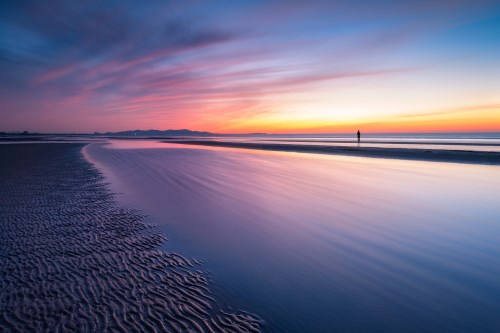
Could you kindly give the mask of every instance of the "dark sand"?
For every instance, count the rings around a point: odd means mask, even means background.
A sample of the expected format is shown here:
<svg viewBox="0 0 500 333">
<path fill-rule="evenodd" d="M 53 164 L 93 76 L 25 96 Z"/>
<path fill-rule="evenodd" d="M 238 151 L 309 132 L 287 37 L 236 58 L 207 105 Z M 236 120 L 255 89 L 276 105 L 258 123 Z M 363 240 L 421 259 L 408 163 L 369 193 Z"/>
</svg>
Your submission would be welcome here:
<svg viewBox="0 0 500 333">
<path fill-rule="evenodd" d="M 428 145 L 451 146 L 459 145 L 476 146 L 491 146 L 495 147 L 500 146 L 500 144 L 494 143 L 475 142 L 471 142 L 463 143 L 459 141 L 455 142 L 429 141 L 419 140 L 412 141 L 408 140 L 404 141 L 398 140 L 384 140 L 384 141 L 369 139 L 363 139 L 362 142 L 363 144 L 367 143 L 372 144 L 387 144 L 410 145 Z M 348 143 L 355 144 L 358 142 L 355 140 L 346 140 L 324 139 L 320 139 L 313 138 L 308 140 L 300 139 L 291 139 L 287 138 L 285 139 L 267 139 L 261 141 L 272 142 L 281 142 L 285 141 L 289 142 L 306 143 L 339 143 L 344 144 Z"/>
<path fill-rule="evenodd" d="M 397 159 L 416 160 L 438 162 L 443 162 L 496 165 L 500 165 L 500 153 L 494 152 L 456 150 L 432 149 L 394 148 L 368 147 L 363 147 L 363 143 L 358 147 L 331 146 L 311 145 L 288 144 L 258 143 L 234 142 L 199 140 L 180 140 L 178 141 L 164 141 L 169 143 L 236 148 L 278 151 L 331 154 L 352 156 L 382 158 Z"/>
<path fill-rule="evenodd" d="M 243 332 L 259 332 L 262 324 L 255 316 L 241 311 L 224 311 L 210 292 L 206 274 L 199 270 L 199 263 L 179 255 L 158 250 L 157 246 L 165 241 L 165 237 L 144 223 L 142 213 L 121 207 L 116 203 L 98 171 L 81 156 L 82 144 L 26 144 L 24 145 L 0 145 L 0 332 Z"/>
</svg>

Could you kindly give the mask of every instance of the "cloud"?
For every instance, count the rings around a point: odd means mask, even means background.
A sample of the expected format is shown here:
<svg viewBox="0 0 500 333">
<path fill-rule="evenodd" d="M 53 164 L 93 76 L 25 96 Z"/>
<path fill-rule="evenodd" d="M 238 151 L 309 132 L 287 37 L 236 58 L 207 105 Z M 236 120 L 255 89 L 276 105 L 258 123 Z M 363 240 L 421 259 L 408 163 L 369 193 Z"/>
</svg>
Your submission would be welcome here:
<svg viewBox="0 0 500 333">
<path fill-rule="evenodd" d="M 427 118 L 435 116 L 446 116 L 461 113 L 466 113 L 482 111 L 496 110 L 500 110 L 500 104 L 479 104 L 475 105 L 470 105 L 453 108 L 444 110 L 429 112 L 424 112 L 405 114 L 399 115 L 398 118 Z"/>
<path fill-rule="evenodd" d="M 166 58 L 182 51 L 205 47 L 231 39 L 230 34 L 203 27 L 177 18 L 168 11 L 168 7 L 157 2 L 147 6 L 132 2 L 94 1 L 75 2 L 51 0 L 53 1 L 21 1 L 15 6 L 6 6 L 2 15 L 3 27 L 7 32 L 0 40 L 0 65 L 3 71 L 10 74 L 10 82 L 14 76 L 16 83 L 25 83 L 37 75 L 39 81 L 62 78 L 64 74 L 70 74 L 70 68 L 77 74 L 113 63 L 119 63 L 125 67 Z"/>
<path fill-rule="evenodd" d="M 19 118 L 37 125 L 36 119 L 69 118 L 65 123 L 78 124 L 73 130 L 108 130 L 109 118 L 115 116 L 119 124 L 135 123 L 141 119 L 170 121 L 185 127 L 198 118 L 210 119 L 216 128 L 226 121 L 251 119 L 273 111 L 278 102 L 291 103 L 292 95 L 326 86 L 334 82 L 358 81 L 407 74 L 426 65 L 410 63 L 402 54 L 431 26 L 447 25 L 472 5 L 466 3 L 420 1 L 404 5 L 392 1 L 377 3 L 362 1 L 355 6 L 349 1 L 324 1 L 279 3 L 259 5 L 233 2 L 214 4 L 191 2 L 112 0 L 67 1 L 63 0 L 19 0 L 0 2 L 0 117 L 13 129 L 20 124 Z M 92 123 L 77 120 L 95 119 Z"/>
</svg>

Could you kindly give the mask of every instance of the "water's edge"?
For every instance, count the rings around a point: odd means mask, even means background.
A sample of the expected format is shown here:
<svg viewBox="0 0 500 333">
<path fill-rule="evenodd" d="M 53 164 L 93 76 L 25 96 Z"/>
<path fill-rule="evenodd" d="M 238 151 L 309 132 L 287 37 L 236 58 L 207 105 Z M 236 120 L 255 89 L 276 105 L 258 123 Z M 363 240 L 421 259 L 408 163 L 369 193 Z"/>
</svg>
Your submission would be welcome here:
<svg viewBox="0 0 500 333">
<path fill-rule="evenodd" d="M 20 146 L 1 145 L 0 179 L 2 186 L 0 197 L 1 232 L 0 239 L 2 257 L 0 281 L 0 331 L 52 332 L 74 330 L 88 331 L 139 330 L 182 332 L 193 330 L 204 332 L 224 331 L 257 332 L 261 330 L 261 321 L 253 315 L 240 311 L 226 311 L 213 297 L 205 272 L 200 270 L 198 261 L 157 249 L 166 239 L 161 233 L 144 231 L 153 228 L 144 223 L 144 215 L 140 212 L 125 208 L 118 204 L 98 169 L 82 157 L 82 144 L 28 144 Z"/>
<path fill-rule="evenodd" d="M 397 148 L 361 147 L 361 145 L 357 147 L 328 146 L 288 144 L 257 143 L 196 140 L 177 140 L 175 141 L 163 141 L 170 143 L 177 144 L 221 147 L 251 149 L 292 152 L 317 153 L 378 158 L 416 160 L 434 162 L 441 162 L 494 165 L 500 165 L 500 153 L 496 152 L 470 151 L 463 150 L 425 149 Z"/>
</svg>

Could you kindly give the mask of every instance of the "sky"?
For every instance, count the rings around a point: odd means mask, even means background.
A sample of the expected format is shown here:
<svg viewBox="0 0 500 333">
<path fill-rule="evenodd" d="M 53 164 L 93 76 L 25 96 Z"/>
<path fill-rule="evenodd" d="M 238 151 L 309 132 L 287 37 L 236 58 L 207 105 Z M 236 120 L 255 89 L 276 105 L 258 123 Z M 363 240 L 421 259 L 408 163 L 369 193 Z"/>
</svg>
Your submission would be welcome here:
<svg viewBox="0 0 500 333">
<path fill-rule="evenodd" d="M 357 130 L 376 133 L 429 132 L 500 132 L 500 1 L 465 0 L 373 1 L 336 0 L 322 1 L 189 1 L 138 1 L 0 0 L 0 131 L 85 133 L 142 129 L 186 129 L 224 133 L 350 133 Z"/>
</svg>

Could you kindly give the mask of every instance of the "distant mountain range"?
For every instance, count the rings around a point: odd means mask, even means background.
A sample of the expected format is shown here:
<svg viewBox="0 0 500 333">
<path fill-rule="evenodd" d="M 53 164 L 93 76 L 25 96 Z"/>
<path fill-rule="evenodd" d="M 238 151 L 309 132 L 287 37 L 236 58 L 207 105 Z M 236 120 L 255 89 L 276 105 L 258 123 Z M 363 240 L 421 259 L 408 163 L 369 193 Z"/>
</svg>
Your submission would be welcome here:
<svg viewBox="0 0 500 333">
<path fill-rule="evenodd" d="M 155 130 L 151 129 L 149 130 L 133 130 L 117 132 L 112 132 L 100 133 L 96 132 L 95 135 L 118 136 L 214 136 L 214 133 L 207 132 L 193 131 L 186 129 L 175 130 L 171 129 L 167 130 Z"/>
</svg>

